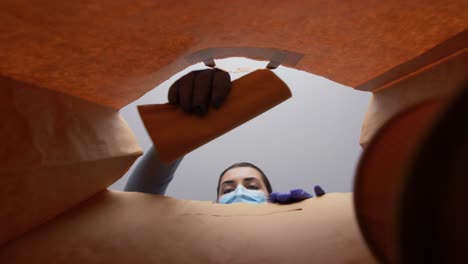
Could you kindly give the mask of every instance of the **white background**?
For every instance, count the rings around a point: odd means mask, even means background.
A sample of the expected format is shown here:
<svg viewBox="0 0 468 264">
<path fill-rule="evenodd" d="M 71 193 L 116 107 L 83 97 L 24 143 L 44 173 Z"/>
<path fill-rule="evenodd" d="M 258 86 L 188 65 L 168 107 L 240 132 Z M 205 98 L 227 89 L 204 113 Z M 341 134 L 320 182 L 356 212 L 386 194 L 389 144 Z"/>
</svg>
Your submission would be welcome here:
<svg viewBox="0 0 468 264">
<path fill-rule="evenodd" d="M 216 200 L 216 187 L 219 175 L 225 168 L 234 163 L 244 161 L 250 162 L 260 167 L 268 177 L 275 191 L 287 191 L 293 188 L 302 188 L 312 192 L 314 184 L 319 184 L 328 192 L 352 192 L 352 179 L 361 151 L 359 144 L 359 136 L 364 115 L 367 109 L 370 93 L 359 91 L 339 84 L 319 76 L 289 68 L 280 66 L 275 72 L 290 88 L 293 94 L 292 98 L 256 118 L 186 155 L 167 190 L 166 195 L 182 199 L 205 200 Z M 192 66 L 177 74 L 148 93 L 140 99 L 121 109 L 121 114 L 125 118 L 137 137 L 142 150 L 148 149 L 151 143 L 136 110 L 136 105 L 162 103 L 166 103 L 168 88 L 176 80 L 188 72 L 206 67 L 201 63 Z M 217 66 L 232 71 L 245 67 L 262 68 L 268 63 L 241 58 L 230 58 L 222 60 L 216 60 Z M 109 189 L 122 190 L 129 173 L 112 185 Z M 230 73 L 233 80 L 249 72 Z"/>
</svg>

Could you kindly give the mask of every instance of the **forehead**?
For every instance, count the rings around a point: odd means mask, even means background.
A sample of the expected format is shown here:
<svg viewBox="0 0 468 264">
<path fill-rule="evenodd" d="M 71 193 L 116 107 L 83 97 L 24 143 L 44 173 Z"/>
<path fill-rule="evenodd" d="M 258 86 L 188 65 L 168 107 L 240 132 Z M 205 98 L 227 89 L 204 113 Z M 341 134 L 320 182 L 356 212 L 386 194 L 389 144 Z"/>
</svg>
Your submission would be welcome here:
<svg viewBox="0 0 468 264">
<path fill-rule="evenodd" d="M 229 180 L 240 181 L 245 178 L 254 177 L 262 181 L 262 177 L 260 172 L 257 170 L 253 168 L 249 167 L 236 167 L 238 168 L 233 168 L 227 171 L 223 176 L 221 180 L 221 182 L 223 182 Z"/>
</svg>

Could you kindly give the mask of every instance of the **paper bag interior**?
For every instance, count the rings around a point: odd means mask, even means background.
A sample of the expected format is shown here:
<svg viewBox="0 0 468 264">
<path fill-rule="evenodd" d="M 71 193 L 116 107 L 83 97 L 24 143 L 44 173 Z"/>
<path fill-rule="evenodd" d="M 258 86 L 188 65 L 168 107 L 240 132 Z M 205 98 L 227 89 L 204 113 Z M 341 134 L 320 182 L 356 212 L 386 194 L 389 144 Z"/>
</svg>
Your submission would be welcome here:
<svg viewBox="0 0 468 264">
<path fill-rule="evenodd" d="M 104 189 L 122 176 L 142 152 L 131 130 L 120 116 L 117 110 L 53 91 L 0 77 L 0 101 L 1 109 L 0 114 L 4 123 L 0 128 L 2 139 L 0 154 L 0 245 L 34 227 L 51 219 L 60 213 L 74 206 Z"/>
<path fill-rule="evenodd" d="M 468 40 L 468 22 L 466 18 L 468 7 L 466 1 L 452 0 L 421 0 L 404 3 L 397 1 L 373 1 L 361 0 L 345 3 L 340 0 L 321 1 L 299 0 L 292 3 L 285 1 L 275 1 L 267 5 L 262 1 L 224 1 L 214 2 L 184 1 L 180 2 L 144 0 L 103 0 L 98 2 L 42 0 L 40 5 L 31 5 L 29 0 L 5 0 L 0 2 L 0 51 L 0 75 L 75 96 L 104 105 L 120 108 L 135 100 L 174 74 L 191 65 L 209 59 L 239 56 L 269 61 L 274 60 L 284 65 L 315 74 L 356 89 L 371 91 L 409 74 L 423 67 L 450 55 L 465 47 Z"/>
<path fill-rule="evenodd" d="M 361 237 L 354 216 L 351 193 L 329 193 L 324 196 L 289 205 L 261 204 L 235 204 L 227 205 L 204 201 L 182 200 L 156 195 L 110 191 L 104 191 L 90 200 L 0 249 L 0 263 L 27 263 L 32 260 L 38 263 L 47 263 L 52 260 L 57 263 L 310 263 L 376 263 Z"/>
<path fill-rule="evenodd" d="M 134 262 L 131 256 L 140 256 L 141 262 L 164 261 L 173 256 L 182 262 L 193 256 L 202 262 L 220 263 L 220 256 L 203 250 L 217 249 L 221 252 L 227 252 L 228 260 L 236 262 L 236 255 L 222 243 L 236 242 L 232 249 L 244 249 L 247 260 L 263 260 L 250 251 L 249 240 L 231 240 L 239 234 L 233 232 L 225 237 L 220 228 L 206 241 L 202 236 L 213 231 L 207 226 L 184 235 L 191 223 L 203 223 L 203 216 L 191 217 L 189 223 L 160 208 L 171 207 L 170 199 L 102 191 L 124 173 L 141 152 L 131 131 L 118 114 L 118 109 L 138 98 L 175 73 L 197 62 L 223 57 L 242 56 L 272 61 L 316 74 L 356 89 L 372 92 L 382 88 L 391 89 L 395 83 L 466 48 L 468 41 L 468 5 L 463 1 L 414 1 L 403 4 L 397 1 L 355 1 L 351 4 L 340 1 L 279 1 L 265 5 L 263 1 L 225 1 L 211 2 L 187 1 L 105 0 L 97 2 L 43 0 L 39 6 L 24 0 L 0 1 L 0 103 L 2 117 L 0 159 L 0 207 L 0 244 L 11 241 L 0 249 L 0 262 L 49 262 L 54 259 L 70 262 L 110 260 L 115 255 L 114 262 Z M 316 255 L 321 263 L 367 263 L 369 252 L 364 250 L 352 216 L 349 197 L 341 200 L 329 195 L 336 205 L 327 205 L 303 214 L 299 211 L 285 212 L 299 217 L 282 217 L 283 213 L 265 216 L 249 227 L 264 231 L 266 239 L 257 245 L 269 247 L 271 255 L 287 264 L 292 256 L 309 264 Z M 288 233 L 302 235 L 298 242 L 284 246 L 281 239 L 270 239 L 263 225 L 274 229 L 286 238 Z M 243 216 L 236 219 L 248 227 L 253 216 Z M 175 200 L 176 207 L 183 211 L 187 203 Z M 97 196 L 77 209 L 76 205 L 100 192 Z M 320 207 L 319 198 L 303 203 Z M 223 225 L 219 218 L 209 219 L 210 224 Z M 171 220 L 176 220 L 177 226 L 164 229 Z M 35 226 L 34 231 L 12 240 Z M 334 208 L 322 216 L 322 208 Z M 260 242 L 252 235 L 244 234 L 253 241 Z M 348 249 L 356 259 L 347 258 Z M 270 226 L 269 217 L 278 226 Z M 294 241 L 295 236 L 289 236 L 287 241 Z M 172 245 L 180 251 L 170 251 Z M 281 255 L 282 246 L 288 249 Z M 58 215 L 68 209 L 65 215 Z"/>
<path fill-rule="evenodd" d="M 456 53 L 426 67 L 406 77 L 396 81 L 390 85 L 372 93 L 371 100 L 363 122 L 360 139 L 361 146 L 366 147 L 380 128 L 393 117 L 413 105 L 417 104 L 430 100 L 444 100 L 457 95 L 464 87 L 468 82 L 468 47 Z"/>
</svg>

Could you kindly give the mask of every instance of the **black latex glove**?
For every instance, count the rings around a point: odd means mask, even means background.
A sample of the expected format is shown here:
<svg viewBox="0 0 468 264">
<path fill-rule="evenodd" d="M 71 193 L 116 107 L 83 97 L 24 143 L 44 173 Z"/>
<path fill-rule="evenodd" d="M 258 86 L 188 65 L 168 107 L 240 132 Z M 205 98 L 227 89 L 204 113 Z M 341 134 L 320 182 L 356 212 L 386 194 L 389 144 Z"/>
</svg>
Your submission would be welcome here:
<svg viewBox="0 0 468 264">
<path fill-rule="evenodd" d="M 190 113 L 195 113 L 199 115 L 203 115 L 206 114 L 210 105 L 216 108 L 220 107 L 229 93 L 231 88 L 231 81 L 229 73 L 219 69 L 207 69 L 203 70 L 193 71 L 178 79 L 170 88 L 168 94 L 169 103 L 173 104 L 180 105 L 185 112 Z"/>
</svg>

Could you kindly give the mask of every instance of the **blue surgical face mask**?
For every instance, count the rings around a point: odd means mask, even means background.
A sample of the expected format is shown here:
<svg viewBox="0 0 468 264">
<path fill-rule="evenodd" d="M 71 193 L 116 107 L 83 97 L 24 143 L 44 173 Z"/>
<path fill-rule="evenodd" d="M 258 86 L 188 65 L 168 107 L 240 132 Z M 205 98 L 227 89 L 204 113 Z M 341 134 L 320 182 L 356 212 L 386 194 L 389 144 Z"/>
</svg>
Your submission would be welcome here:
<svg viewBox="0 0 468 264">
<path fill-rule="evenodd" d="M 239 184 L 234 191 L 231 192 L 223 195 L 219 198 L 218 202 L 222 204 L 228 204 L 241 202 L 250 203 L 265 203 L 266 201 L 266 197 L 264 192 L 259 190 L 251 190 L 247 189 L 241 184 Z"/>
</svg>

